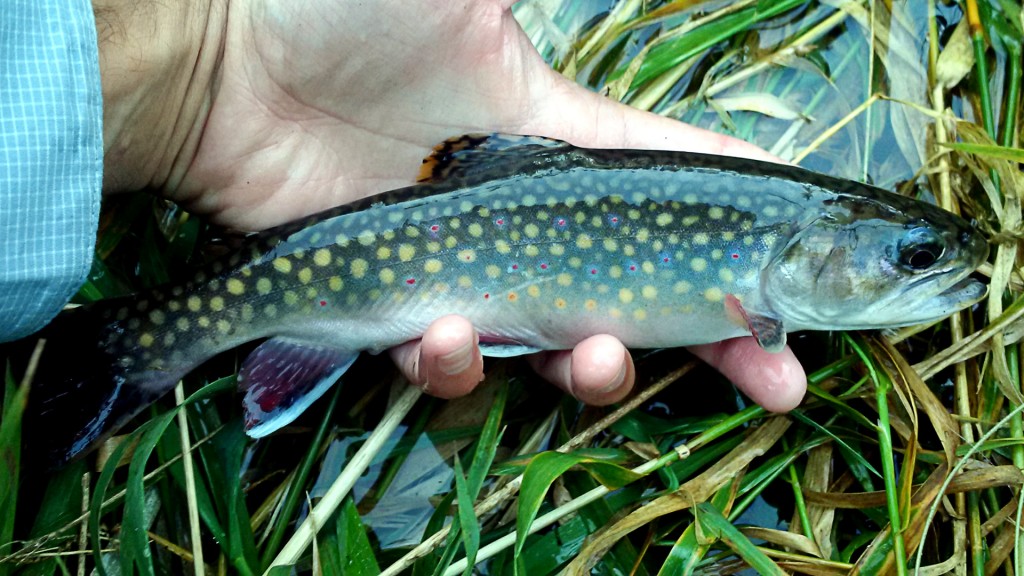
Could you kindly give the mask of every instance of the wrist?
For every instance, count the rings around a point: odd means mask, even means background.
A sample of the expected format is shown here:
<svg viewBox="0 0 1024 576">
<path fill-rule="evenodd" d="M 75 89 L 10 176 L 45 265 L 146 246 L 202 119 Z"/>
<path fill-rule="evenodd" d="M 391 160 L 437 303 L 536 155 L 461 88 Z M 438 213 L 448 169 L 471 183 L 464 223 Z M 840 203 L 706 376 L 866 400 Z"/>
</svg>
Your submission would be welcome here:
<svg viewBox="0 0 1024 576">
<path fill-rule="evenodd" d="M 104 164 L 103 187 L 105 193 L 165 186 L 180 170 L 177 163 L 188 156 L 188 147 L 194 148 L 203 125 L 220 56 L 226 21 L 226 7 L 218 0 L 172 0 L 168 2 L 138 2 L 134 0 L 93 0 L 97 31 L 103 99 Z"/>
</svg>

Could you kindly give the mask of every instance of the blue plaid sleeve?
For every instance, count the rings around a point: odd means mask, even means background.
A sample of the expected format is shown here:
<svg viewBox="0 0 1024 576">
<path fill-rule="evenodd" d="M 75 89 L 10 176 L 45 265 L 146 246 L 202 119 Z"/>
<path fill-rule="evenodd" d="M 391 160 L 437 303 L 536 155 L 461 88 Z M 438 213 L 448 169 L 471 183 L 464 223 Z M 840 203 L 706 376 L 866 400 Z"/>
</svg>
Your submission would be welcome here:
<svg viewBox="0 0 1024 576">
<path fill-rule="evenodd" d="M 87 0 L 5 0 L 0 15 L 0 342 L 21 338 L 41 328 L 61 310 L 85 279 L 91 264 L 95 242 L 102 182 L 102 101 L 96 33 L 91 3 Z"/>
</svg>

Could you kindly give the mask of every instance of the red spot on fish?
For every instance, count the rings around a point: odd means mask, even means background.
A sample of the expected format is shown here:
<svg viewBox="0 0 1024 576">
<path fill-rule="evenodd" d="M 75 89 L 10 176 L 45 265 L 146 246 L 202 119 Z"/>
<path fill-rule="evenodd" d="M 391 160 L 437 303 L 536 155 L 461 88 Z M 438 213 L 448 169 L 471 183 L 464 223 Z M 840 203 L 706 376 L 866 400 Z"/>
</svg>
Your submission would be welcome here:
<svg viewBox="0 0 1024 576">
<path fill-rule="evenodd" d="M 667 257 L 663 257 L 663 263 L 668 263 L 670 262 L 670 258 L 666 256 Z"/>
<path fill-rule="evenodd" d="M 737 253 L 733 253 L 732 252 L 731 257 L 734 260 L 738 260 L 740 257 L 741 256 Z"/>
<path fill-rule="evenodd" d="M 429 229 L 430 229 L 431 232 L 438 232 L 440 228 L 440 226 L 435 224 L 433 225 L 431 225 Z"/>
<path fill-rule="evenodd" d="M 406 284 L 409 285 L 414 285 L 416 282 L 415 278 L 409 278 L 407 279 L 406 280 Z"/>
<path fill-rule="evenodd" d="M 566 220 L 562 218 L 560 218 L 556 220 L 556 224 L 558 227 L 562 227 L 566 226 Z"/>
<path fill-rule="evenodd" d="M 634 265 L 630 265 L 629 267 L 629 271 L 634 272 L 636 271 L 636 266 Z"/>
<path fill-rule="evenodd" d="M 485 293 L 483 296 L 485 300 L 490 298 L 490 294 L 489 293 Z"/>
<path fill-rule="evenodd" d="M 325 300 L 321 300 L 319 303 L 321 307 L 323 307 L 327 305 L 327 302 Z"/>
<path fill-rule="evenodd" d="M 617 224 L 619 222 L 619 218 L 617 217 L 613 217 L 612 216 L 611 221 L 613 224 Z"/>
<path fill-rule="evenodd" d="M 591 270 L 590 268 L 590 274 L 595 275 L 596 275 L 598 271 L 597 270 L 596 268 L 592 268 Z"/>
<path fill-rule="evenodd" d="M 504 226 L 505 222 L 506 221 L 502 218 L 499 218 L 495 220 L 495 224 L 498 226 Z"/>
<path fill-rule="evenodd" d="M 518 270 L 518 268 L 519 268 L 517 264 L 514 264 L 511 266 L 512 270 Z"/>
<path fill-rule="evenodd" d="M 548 265 L 545 263 L 541 263 L 539 267 L 540 267 L 541 270 L 546 270 L 548 269 Z"/>
</svg>

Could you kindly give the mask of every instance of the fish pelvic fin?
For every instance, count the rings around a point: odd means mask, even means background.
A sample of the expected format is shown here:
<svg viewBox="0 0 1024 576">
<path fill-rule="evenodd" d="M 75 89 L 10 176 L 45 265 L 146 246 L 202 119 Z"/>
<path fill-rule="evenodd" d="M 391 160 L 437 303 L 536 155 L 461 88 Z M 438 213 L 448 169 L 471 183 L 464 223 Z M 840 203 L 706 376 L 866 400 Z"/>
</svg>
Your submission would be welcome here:
<svg viewBox="0 0 1024 576">
<path fill-rule="evenodd" d="M 359 355 L 358 351 L 347 351 L 303 342 L 285 337 L 274 337 L 260 344 L 246 359 L 239 372 L 238 387 L 244 393 L 245 429 L 250 438 L 261 438 L 291 423 L 316 400 L 324 394 L 348 369 Z"/>
<path fill-rule="evenodd" d="M 424 159 L 418 178 L 418 182 L 425 183 L 441 182 L 452 178 L 472 179 L 482 174 L 492 174 L 506 164 L 513 163 L 526 165 L 549 156 L 574 150 L 573 146 L 563 141 L 542 137 L 499 134 L 474 133 L 451 138 L 436 146 L 430 155 Z"/>
</svg>

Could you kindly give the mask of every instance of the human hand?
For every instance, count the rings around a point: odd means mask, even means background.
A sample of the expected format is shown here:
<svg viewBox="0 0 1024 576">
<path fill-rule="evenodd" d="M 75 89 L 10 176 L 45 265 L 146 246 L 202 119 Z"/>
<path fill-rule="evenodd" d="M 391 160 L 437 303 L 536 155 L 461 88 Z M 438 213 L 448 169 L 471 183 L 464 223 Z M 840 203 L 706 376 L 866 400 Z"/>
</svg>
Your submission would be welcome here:
<svg viewBox="0 0 1024 576">
<path fill-rule="evenodd" d="M 374 193 L 412 184 L 421 160 L 432 146 L 453 135 L 471 132 L 505 132 L 553 137 L 586 147 L 674 149 L 770 159 L 766 152 L 743 142 L 636 110 L 591 93 L 558 75 L 543 62 L 510 13 L 511 0 L 384 0 L 374 3 L 327 0 L 299 3 L 278 0 L 252 0 L 214 6 L 195 36 L 202 39 L 203 50 L 193 51 L 194 71 L 173 127 L 166 129 L 170 143 L 146 172 L 131 175 L 218 223 L 242 229 L 262 229 Z M 432 324 L 421 340 L 394 348 L 391 356 L 411 381 L 444 398 L 469 392 L 482 379 L 482 362 L 472 325 L 459 317 L 445 317 Z M 586 403 L 605 404 L 617 401 L 630 392 L 634 377 L 631 357 L 620 342 L 609 336 L 593 336 L 570 351 L 545 353 L 530 358 L 536 372 Z M 797 406 L 805 391 L 804 371 L 788 348 L 780 354 L 765 353 L 750 337 L 692 348 L 762 406 L 779 412 Z M 115 156 L 107 189 L 125 188 L 124 157 Z"/>
</svg>

